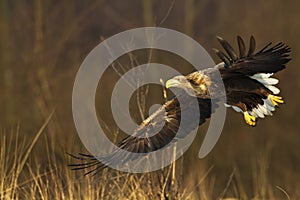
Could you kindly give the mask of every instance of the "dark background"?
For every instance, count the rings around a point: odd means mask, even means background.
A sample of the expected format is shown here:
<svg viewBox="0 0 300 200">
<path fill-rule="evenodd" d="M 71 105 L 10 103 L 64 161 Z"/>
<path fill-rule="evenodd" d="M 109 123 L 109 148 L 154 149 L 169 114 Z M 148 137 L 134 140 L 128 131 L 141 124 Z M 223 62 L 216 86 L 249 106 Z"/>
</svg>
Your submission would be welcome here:
<svg viewBox="0 0 300 200">
<path fill-rule="evenodd" d="M 260 120 L 255 128 L 245 125 L 241 114 L 228 110 L 225 127 L 218 143 L 211 153 L 204 159 L 200 160 L 197 156 L 207 124 L 199 129 L 199 135 L 183 159 L 183 187 L 192 189 L 209 167 L 213 166 L 207 178 L 214 188 L 214 192 L 218 194 L 223 190 L 231 174 L 234 173 L 236 178 L 235 184 L 243 188 L 250 195 L 256 193 L 257 188 L 271 188 L 275 195 L 281 195 L 281 191 L 275 188 L 279 186 L 292 196 L 299 194 L 300 175 L 299 171 L 300 159 L 299 153 L 300 131 L 299 114 L 299 91 L 300 87 L 299 66 L 300 2 L 295 0 L 286 1 L 276 0 L 270 1 L 206 0 L 168 1 L 141 1 L 137 0 L 127 1 L 90 1 L 52 1 L 48 0 L 16 1 L 2 0 L 0 6 L 0 124 L 3 133 L 20 126 L 19 139 L 33 136 L 49 114 L 55 109 L 55 114 L 46 130 L 45 137 L 53 141 L 56 147 L 55 157 L 66 166 L 65 152 L 84 152 L 84 148 L 77 135 L 72 118 L 71 105 L 72 88 L 76 73 L 82 61 L 91 50 L 104 39 L 125 30 L 146 26 L 159 26 L 176 30 L 186 34 L 194 39 L 207 49 L 216 62 L 220 61 L 213 53 L 212 48 L 221 48 L 214 36 L 219 35 L 226 39 L 236 47 L 236 36 L 240 35 L 247 40 L 252 35 L 256 37 L 258 49 L 270 42 L 284 42 L 292 48 L 292 61 L 288 64 L 287 69 L 275 75 L 280 80 L 279 87 L 286 102 L 270 117 Z M 151 61 L 165 63 L 187 74 L 193 70 L 185 61 L 165 52 L 155 51 Z M 113 70 L 108 70 L 100 84 L 97 95 L 105 96 L 110 93 L 118 77 Z M 107 107 L 109 100 L 98 97 L 97 108 L 100 117 L 114 130 L 118 129 L 113 124 Z M 146 98 L 148 107 L 153 103 L 162 103 L 161 88 L 157 87 Z M 36 144 L 34 155 L 43 162 L 45 152 L 43 139 Z M 148 51 L 134 53 L 141 64 L 147 60 Z M 126 68 L 131 63 L 124 58 L 122 63 Z M 139 121 L 138 115 L 132 114 Z"/>
</svg>

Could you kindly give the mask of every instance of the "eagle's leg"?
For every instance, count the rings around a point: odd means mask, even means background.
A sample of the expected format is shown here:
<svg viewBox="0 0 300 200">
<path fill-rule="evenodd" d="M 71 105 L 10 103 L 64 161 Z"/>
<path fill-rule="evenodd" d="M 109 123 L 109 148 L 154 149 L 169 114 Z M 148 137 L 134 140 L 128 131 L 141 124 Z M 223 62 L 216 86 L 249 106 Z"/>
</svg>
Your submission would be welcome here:
<svg viewBox="0 0 300 200">
<path fill-rule="evenodd" d="M 249 110 L 247 108 L 246 104 L 242 102 L 240 102 L 234 105 L 237 106 L 243 114 L 245 122 L 249 125 L 251 126 L 255 126 L 256 124 L 256 117 L 251 115 L 249 112 Z"/>
<path fill-rule="evenodd" d="M 255 126 L 256 122 L 256 118 L 248 113 L 248 111 L 244 111 L 246 112 L 243 112 L 244 116 L 244 119 L 247 124 L 253 126 Z"/>
<path fill-rule="evenodd" d="M 270 95 L 272 94 L 268 95 L 268 97 L 274 105 L 275 106 L 279 105 L 281 102 L 281 104 L 285 102 L 283 101 L 282 97 L 274 95 Z"/>
</svg>

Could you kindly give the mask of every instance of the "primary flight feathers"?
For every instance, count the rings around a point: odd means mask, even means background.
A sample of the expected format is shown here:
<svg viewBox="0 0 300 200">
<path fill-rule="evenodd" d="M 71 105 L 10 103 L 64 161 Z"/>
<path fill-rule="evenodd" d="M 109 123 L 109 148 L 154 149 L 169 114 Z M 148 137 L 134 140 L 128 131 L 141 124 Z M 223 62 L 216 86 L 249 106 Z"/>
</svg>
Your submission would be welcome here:
<svg viewBox="0 0 300 200">
<path fill-rule="evenodd" d="M 251 35 L 248 51 L 243 39 L 239 36 L 237 38 L 238 50 L 238 54 L 228 42 L 220 37 L 216 37 L 224 49 L 225 53 L 219 50 L 213 49 L 222 61 L 222 62 L 212 68 L 194 72 L 186 76 L 176 76 L 166 82 L 166 88 L 177 88 L 182 91 L 182 97 L 184 100 L 184 105 L 179 104 L 178 98 L 174 98 L 168 101 L 159 109 L 142 122 L 132 135 L 125 138 L 119 142 L 118 147 L 129 152 L 142 153 L 152 152 L 163 147 L 172 141 L 179 139 L 185 136 L 202 124 L 210 117 L 217 105 L 212 106 L 211 98 L 217 99 L 221 93 L 211 94 L 219 88 L 210 89 L 217 86 L 212 77 L 214 72 L 218 71 L 221 75 L 222 80 L 225 87 L 226 102 L 225 106 L 232 107 L 236 112 L 241 112 L 246 123 L 251 126 L 255 126 L 258 118 L 264 118 L 265 116 L 272 115 L 278 105 L 284 102 L 282 97 L 278 96 L 280 90 L 275 86 L 279 81 L 271 76 L 284 68 L 291 59 L 289 58 L 290 48 L 282 42 L 272 46 L 272 42 L 268 44 L 260 50 L 255 53 L 256 43 L 254 37 Z M 115 160 L 123 161 L 127 159 L 120 154 L 116 157 L 118 149 L 116 152 L 97 159 L 93 155 L 81 154 L 75 156 L 70 154 L 72 157 L 81 161 L 81 163 L 74 164 L 70 164 L 73 170 L 89 169 L 84 174 L 96 174 L 106 167 L 106 165 Z M 200 117 L 197 125 L 193 124 L 187 127 L 181 135 L 176 134 L 180 125 L 181 120 L 187 120 L 193 117 L 194 111 L 191 106 L 188 96 L 194 96 L 198 102 L 200 113 Z M 189 115 L 187 119 L 181 119 L 181 110 L 184 109 Z M 162 124 L 163 128 L 153 135 Z M 98 159 L 106 161 L 104 165 Z M 154 136 L 144 137 L 148 135 Z"/>
</svg>

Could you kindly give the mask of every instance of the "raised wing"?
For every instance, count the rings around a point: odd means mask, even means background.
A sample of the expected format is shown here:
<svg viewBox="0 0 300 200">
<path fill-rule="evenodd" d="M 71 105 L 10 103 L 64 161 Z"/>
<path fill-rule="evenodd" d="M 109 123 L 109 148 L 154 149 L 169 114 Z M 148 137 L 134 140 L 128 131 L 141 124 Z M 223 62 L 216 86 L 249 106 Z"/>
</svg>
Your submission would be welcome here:
<svg viewBox="0 0 300 200">
<path fill-rule="evenodd" d="M 285 68 L 286 63 L 290 62 L 289 54 L 291 50 L 288 46 L 281 42 L 276 44 L 272 46 L 272 43 L 267 44 L 267 45 L 257 52 L 255 53 L 256 44 L 255 39 L 251 35 L 248 53 L 243 39 L 239 36 L 237 36 L 237 41 L 239 50 L 239 54 L 237 54 L 231 45 L 227 41 L 220 37 L 217 37 L 220 43 L 225 50 L 227 54 L 221 51 L 214 49 L 216 53 L 219 57 L 225 64 L 225 69 L 220 71 L 223 72 L 224 79 L 225 78 L 232 73 L 230 77 L 235 73 L 239 74 L 248 75 L 253 75 L 259 73 L 274 73 L 279 71 Z"/>
</svg>

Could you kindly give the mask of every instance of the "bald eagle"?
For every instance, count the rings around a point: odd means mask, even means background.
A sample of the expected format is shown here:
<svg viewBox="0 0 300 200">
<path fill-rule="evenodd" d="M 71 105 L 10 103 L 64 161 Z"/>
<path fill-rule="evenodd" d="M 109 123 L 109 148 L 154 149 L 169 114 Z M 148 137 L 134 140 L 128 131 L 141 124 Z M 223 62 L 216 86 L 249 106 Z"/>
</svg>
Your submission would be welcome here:
<svg viewBox="0 0 300 200">
<path fill-rule="evenodd" d="M 213 77 L 216 71 L 220 74 L 225 88 L 226 96 L 226 107 L 231 107 L 236 111 L 242 113 L 244 121 L 251 126 L 255 126 L 258 118 L 263 118 L 266 116 L 271 116 L 277 107 L 284 102 L 282 97 L 278 95 L 280 91 L 275 85 L 279 82 L 276 78 L 272 77 L 273 74 L 284 69 L 290 60 L 289 54 L 291 50 L 287 45 L 281 42 L 275 45 L 269 43 L 260 50 L 255 52 L 256 44 L 253 36 L 250 37 L 250 42 L 248 50 L 243 39 L 237 35 L 238 54 L 228 42 L 220 37 L 216 37 L 226 52 L 215 49 L 216 54 L 223 61 L 214 67 L 199 71 L 196 71 L 186 76 L 180 75 L 172 78 L 166 82 L 166 88 L 175 88 L 183 91 L 181 97 L 185 101 L 184 105 L 179 104 L 178 96 L 168 101 L 139 125 L 131 136 L 128 136 L 118 143 L 118 147 L 129 152 L 142 153 L 146 153 L 158 150 L 177 138 L 184 137 L 196 128 L 205 122 L 210 117 L 217 105 L 212 106 L 211 97 L 218 98 L 217 94 L 212 95 L 215 85 Z M 106 164 L 101 163 L 94 155 L 80 154 L 77 156 L 70 154 L 73 158 L 79 159 L 82 163 L 72 164 L 68 165 L 74 170 L 89 169 L 85 174 L 96 174 L 106 167 Z M 198 102 L 200 113 L 199 121 L 197 125 L 192 124 L 184 130 L 184 134 L 178 135 L 177 133 L 181 120 L 181 110 L 184 109 L 192 118 L 194 113 L 190 104 L 188 96 L 195 96 Z M 116 154 L 112 153 L 105 158 L 121 160 L 127 159 L 120 155 L 116 158 Z M 139 137 L 148 133 L 156 133 L 155 130 L 162 125 L 162 127 L 157 134 L 147 137 Z"/>
</svg>

